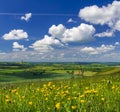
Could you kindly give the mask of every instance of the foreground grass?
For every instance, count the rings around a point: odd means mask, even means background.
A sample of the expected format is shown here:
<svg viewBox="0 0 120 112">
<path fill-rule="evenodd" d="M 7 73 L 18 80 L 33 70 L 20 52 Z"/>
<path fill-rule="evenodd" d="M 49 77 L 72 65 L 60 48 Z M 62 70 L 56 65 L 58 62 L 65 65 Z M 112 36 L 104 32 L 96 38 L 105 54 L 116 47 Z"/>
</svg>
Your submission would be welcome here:
<svg viewBox="0 0 120 112">
<path fill-rule="evenodd" d="M 94 77 L 78 79 L 59 80 L 49 81 L 39 81 L 28 83 L 21 83 L 15 84 L 1 85 L 0 90 L 0 112 L 57 112 L 55 111 L 62 112 L 120 112 L 120 79 L 119 75 L 115 75 L 117 76 L 112 76 Z"/>
</svg>

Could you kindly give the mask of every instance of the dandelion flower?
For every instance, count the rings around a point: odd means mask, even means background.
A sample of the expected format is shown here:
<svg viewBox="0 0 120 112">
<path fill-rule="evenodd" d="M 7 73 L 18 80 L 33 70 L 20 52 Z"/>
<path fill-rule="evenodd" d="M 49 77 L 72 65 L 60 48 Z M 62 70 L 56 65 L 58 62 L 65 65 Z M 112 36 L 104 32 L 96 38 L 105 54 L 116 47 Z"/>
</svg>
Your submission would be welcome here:
<svg viewBox="0 0 120 112">
<path fill-rule="evenodd" d="M 85 100 L 80 100 L 81 103 L 85 103 Z"/>
<path fill-rule="evenodd" d="M 106 100 L 104 99 L 106 98 L 101 98 L 102 101 Z"/>
<path fill-rule="evenodd" d="M 11 100 L 7 99 L 6 98 L 6 102 L 9 102 Z"/>
<path fill-rule="evenodd" d="M 59 109 L 60 107 L 60 103 L 58 103 L 55 105 L 56 109 Z"/>
<path fill-rule="evenodd" d="M 74 111 L 77 107 L 78 106 L 71 106 L 71 107 Z"/>
<path fill-rule="evenodd" d="M 22 96 L 22 99 L 26 98 L 24 97 L 26 96 Z"/>
<path fill-rule="evenodd" d="M 29 105 L 32 105 L 33 104 L 32 101 L 29 101 Z"/>
<path fill-rule="evenodd" d="M 115 89 L 115 86 L 112 86 L 112 89 Z"/>
<path fill-rule="evenodd" d="M 5 96 L 7 100 L 9 97 L 8 95 Z"/>
</svg>

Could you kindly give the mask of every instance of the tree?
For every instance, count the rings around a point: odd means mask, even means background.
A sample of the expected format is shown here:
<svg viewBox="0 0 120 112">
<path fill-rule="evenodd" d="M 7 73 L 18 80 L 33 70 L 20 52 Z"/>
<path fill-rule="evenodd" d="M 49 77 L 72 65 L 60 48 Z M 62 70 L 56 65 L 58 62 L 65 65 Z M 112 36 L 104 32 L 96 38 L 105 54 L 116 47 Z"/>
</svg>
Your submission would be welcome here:
<svg viewBox="0 0 120 112">
<path fill-rule="evenodd" d="M 71 75 L 71 78 L 74 78 L 74 70 L 70 71 L 67 71 L 68 74 Z"/>
<path fill-rule="evenodd" d="M 80 74 L 83 78 L 85 70 L 84 69 L 81 64 L 80 67 Z"/>
</svg>

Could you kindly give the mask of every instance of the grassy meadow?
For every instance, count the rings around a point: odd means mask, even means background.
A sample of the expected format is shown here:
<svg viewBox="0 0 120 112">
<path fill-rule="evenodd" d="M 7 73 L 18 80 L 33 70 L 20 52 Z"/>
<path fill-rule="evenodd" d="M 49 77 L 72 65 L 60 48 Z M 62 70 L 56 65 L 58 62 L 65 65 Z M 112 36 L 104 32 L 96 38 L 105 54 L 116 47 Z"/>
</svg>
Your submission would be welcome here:
<svg viewBox="0 0 120 112">
<path fill-rule="evenodd" d="M 73 64 L 69 63 L 65 64 L 52 64 L 46 63 L 48 64 L 42 63 L 44 64 L 34 64 L 30 65 L 26 64 L 15 64 L 13 67 L 13 64 L 8 66 L 8 64 L 2 65 L 1 64 L 0 73 L 0 112 L 120 112 L 120 70 L 119 66 L 113 66 L 105 64 Z"/>
</svg>

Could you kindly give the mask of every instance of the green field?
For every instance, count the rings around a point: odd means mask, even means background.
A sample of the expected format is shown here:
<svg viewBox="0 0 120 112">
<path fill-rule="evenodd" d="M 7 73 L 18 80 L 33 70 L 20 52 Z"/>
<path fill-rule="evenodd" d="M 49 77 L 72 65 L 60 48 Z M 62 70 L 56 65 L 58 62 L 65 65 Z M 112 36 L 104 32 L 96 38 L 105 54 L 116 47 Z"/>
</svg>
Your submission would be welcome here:
<svg viewBox="0 0 120 112">
<path fill-rule="evenodd" d="M 1 63 L 0 66 L 0 112 L 120 112 L 120 68 L 118 65 L 114 65 L 102 63 L 103 64 L 97 63 L 81 63 L 83 64 L 77 63 L 21 63 Z"/>
<path fill-rule="evenodd" d="M 29 63 L 1 63 L 0 66 L 0 83 L 9 83 L 19 81 L 19 82 L 35 80 L 45 80 L 62 79 L 67 79 L 75 77 L 98 76 L 102 75 L 106 75 L 119 74 L 120 72 L 120 67 L 116 66 L 110 66 L 106 64 L 92 63 L 88 64 L 70 63 L 31 63 L 33 64 Z"/>
</svg>

